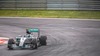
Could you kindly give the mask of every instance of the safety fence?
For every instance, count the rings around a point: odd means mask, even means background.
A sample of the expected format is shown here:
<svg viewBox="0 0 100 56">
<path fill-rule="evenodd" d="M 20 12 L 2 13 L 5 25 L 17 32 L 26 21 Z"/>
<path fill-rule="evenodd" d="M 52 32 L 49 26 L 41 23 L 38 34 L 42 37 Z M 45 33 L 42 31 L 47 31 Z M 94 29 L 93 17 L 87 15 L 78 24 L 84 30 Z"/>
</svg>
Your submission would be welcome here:
<svg viewBox="0 0 100 56">
<path fill-rule="evenodd" d="M 100 10 L 100 0 L 0 0 L 0 9 L 40 9 L 53 10 Z"/>
</svg>

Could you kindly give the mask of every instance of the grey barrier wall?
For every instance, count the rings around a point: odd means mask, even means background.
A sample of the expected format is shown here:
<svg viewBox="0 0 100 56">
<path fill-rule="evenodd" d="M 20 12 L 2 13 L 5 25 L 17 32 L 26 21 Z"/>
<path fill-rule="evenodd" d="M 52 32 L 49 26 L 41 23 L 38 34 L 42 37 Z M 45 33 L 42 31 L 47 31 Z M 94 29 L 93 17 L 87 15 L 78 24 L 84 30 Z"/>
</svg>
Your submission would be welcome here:
<svg viewBox="0 0 100 56">
<path fill-rule="evenodd" d="M 3 9 L 46 9 L 47 8 L 46 1 L 46 0 L 0 0 L 0 8 Z"/>
<path fill-rule="evenodd" d="M 45 9 L 50 10 L 48 9 L 57 10 L 100 10 L 100 0 L 0 0 L 0 9 Z"/>
<path fill-rule="evenodd" d="M 74 9 L 74 10 L 79 8 L 78 0 L 47 0 L 47 8 L 50 9 L 62 9 L 60 10 L 67 9 Z"/>
</svg>

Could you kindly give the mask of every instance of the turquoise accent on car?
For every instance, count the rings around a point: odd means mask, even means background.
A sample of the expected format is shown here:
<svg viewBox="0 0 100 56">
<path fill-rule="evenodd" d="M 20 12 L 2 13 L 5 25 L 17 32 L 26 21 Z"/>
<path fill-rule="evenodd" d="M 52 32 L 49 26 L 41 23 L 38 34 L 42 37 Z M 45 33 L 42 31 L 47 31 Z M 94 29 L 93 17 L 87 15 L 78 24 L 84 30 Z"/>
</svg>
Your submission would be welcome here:
<svg viewBox="0 0 100 56">
<path fill-rule="evenodd" d="M 39 29 L 37 28 L 31 28 L 27 30 L 30 32 L 39 32 Z"/>
<path fill-rule="evenodd" d="M 20 38 L 16 38 L 16 41 L 19 42 L 20 42 Z"/>
</svg>

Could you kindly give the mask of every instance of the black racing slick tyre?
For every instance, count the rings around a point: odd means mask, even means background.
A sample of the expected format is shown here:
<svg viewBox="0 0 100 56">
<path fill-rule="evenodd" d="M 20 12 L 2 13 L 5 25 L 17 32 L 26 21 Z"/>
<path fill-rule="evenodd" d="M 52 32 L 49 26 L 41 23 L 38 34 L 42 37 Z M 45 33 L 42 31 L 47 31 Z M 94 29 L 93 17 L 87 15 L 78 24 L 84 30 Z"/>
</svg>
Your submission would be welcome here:
<svg viewBox="0 0 100 56">
<path fill-rule="evenodd" d="M 37 49 L 38 48 L 37 43 L 33 44 L 35 45 L 34 49 Z"/>
<path fill-rule="evenodd" d="M 47 41 L 47 36 L 42 36 L 38 39 L 40 40 L 40 44 L 43 45 L 47 45 L 46 39 Z"/>
<path fill-rule="evenodd" d="M 8 46 L 7 46 L 9 50 L 13 50 L 13 46 L 12 45 L 14 44 L 14 40 L 13 39 L 9 39 L 8 42 Z"/>
<path fill-rule="evenodd" d="M 31 49 L 37 49 L 38 48 L 36 39 L 32 40 L 32 44 L 31 42 L 32 46 Z"/>
</svg>

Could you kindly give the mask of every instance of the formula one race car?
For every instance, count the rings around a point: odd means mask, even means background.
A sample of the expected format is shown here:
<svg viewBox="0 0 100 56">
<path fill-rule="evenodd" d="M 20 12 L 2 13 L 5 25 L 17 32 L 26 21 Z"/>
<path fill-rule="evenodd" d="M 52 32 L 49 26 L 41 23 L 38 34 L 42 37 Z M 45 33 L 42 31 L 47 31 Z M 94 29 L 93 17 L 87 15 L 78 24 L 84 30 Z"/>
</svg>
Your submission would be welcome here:
<svg viewBox="0 0 100 56">
<path fill-rule="evenodd" d="M 36 49 L 40 46 L 43 45 L 47 45 L 46 39 L 47 41 L 47 36 L 40 36 L 40 30 L 37 28 L 30 28 L 26 30 L 26 34 L 23 36 L 20 35 L 14 39 L 9 39 L 8 42 L 8 46 L 7 44 L 8 49 L 13 50 L 15 48 L 21 48 L 21 49 L 25 48 Z M 35 33 L 35 34 L 34 35 L 34 33 Z"/>
</svg>

